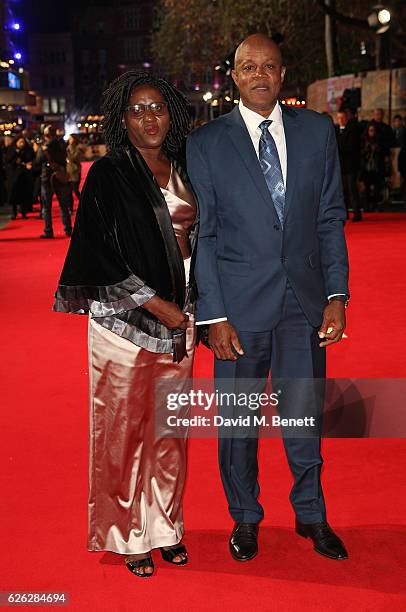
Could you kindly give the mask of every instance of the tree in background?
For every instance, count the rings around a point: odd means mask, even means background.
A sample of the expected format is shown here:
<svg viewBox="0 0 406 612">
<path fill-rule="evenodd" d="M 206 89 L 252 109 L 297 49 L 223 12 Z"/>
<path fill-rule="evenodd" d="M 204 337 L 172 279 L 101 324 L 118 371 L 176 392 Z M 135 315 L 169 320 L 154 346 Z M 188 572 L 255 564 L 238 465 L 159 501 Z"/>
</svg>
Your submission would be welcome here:
<svg viewBox="0 0 406 612">
<path fill-rule="evenodd" d="M 248 35 L 260 31 L 270 35 L 281 34 L 283 38 L 282 49 L 287 68 L 286 84 L 299 93 L 312 81 L 330 76 L 372 69 L 375 44 L 375 34 L 366 27 L 357 27 L 357 23 L 367 23 L 367 19 L 375 0 L 328 0 L 324 2 L 317 0 L 161 0 L 160 28 L 153 35 L 152 48 L 155 59 L 168 75 L 179 79 L 191 86 L 193 82 L 204 82 L 206 76 L 216 65 L 233 52 L 237 44 Z M 327 19 L 321 4 L 331 5 L 344 19 Z M 361 55 L 361 43 L 364 43 L 365 54 Z"/>
<path fill-rule="evenodd" d="M 161 0 L 161 25 L 153 36 L 152 47 L 154 58 L 171 76 L 181 76 L 186 83 L 192 79 L 203 80 L 205 73 L 233 52 L 238 43 L 248 35 L 260 31 L 270 35 L 281 34 L 285 42 L 283 48 L 285 60 L 289 68 L 288 81 L 293 79 L 298 89 L 305 85 L 325 69 L 323 29 L 324 16 L 314 0 Z"/>
</svg>

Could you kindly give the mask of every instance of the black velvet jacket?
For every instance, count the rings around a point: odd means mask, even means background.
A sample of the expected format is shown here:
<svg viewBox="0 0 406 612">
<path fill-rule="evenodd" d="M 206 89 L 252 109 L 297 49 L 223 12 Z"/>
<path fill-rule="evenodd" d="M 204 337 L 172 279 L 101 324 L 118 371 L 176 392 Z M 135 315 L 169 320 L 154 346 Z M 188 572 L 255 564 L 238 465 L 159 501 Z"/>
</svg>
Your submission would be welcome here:
<svg viewBox="0 0 406 612">
<path fill-rule="evenodd" d="M 184 295 L 186 286 L 183 260 L 172 225 L 170 215 L 163 195 L 153 175 L 142 157 L 134 147 L 128 146 L 109 153 L 91 166 L 82 191 L 71 241 L 55 297 L 54 311 L 84 314 L 90 312 L 104 326 L 139 345 L 155 352 L 171 352 L 173 333 L 141 306 L 144 288 L 154 290 L 161 298 L 177 303 L 181 309 L 195 300 L 195 285 L 193 277 L 193 263 L 195 257 L 198 217 L 190 234 L 192 258 L 188 295 Z M 191 188 L 183 166 L 179 161 L 171 160 L 183 180 Z"/>
</svg>

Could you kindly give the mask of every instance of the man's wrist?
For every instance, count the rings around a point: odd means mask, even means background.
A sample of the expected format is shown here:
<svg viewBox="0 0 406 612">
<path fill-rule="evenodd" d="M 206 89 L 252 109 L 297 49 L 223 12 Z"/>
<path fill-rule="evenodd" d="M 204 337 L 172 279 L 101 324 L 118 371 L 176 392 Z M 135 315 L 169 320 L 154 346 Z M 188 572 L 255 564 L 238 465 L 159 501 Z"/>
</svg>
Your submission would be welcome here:
<svg viewBox="0 0 406 612">
<path fill-rule="evenodd" d="M 341 294 L 337 295 L 329 296 L 328 301 L 330 305 L 333 301 L 338 301 L 343 302 L 346 309 L 348 307 L 349 297 L 348 295 L 344 294 Z"/>
</svg>

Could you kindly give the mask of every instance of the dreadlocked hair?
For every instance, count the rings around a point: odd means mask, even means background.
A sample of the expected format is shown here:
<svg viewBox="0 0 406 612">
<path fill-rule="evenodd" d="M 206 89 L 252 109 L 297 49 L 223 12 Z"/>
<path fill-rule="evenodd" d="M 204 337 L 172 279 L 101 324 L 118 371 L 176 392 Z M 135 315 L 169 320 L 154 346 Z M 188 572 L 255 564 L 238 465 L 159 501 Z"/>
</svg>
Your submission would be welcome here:
<svg viewBox="0 0 406 612">
<path fill-rule="evenodd" d="M 135 88 L 142 85 L 148 85 L 159 90 L 167 103 L 170 117 L 170 127 L 162 147 L 168 154 L 176 156 L 182 149 L 184 141 L 190 130 L 190 118 L 188 110 L 188 103 L 184 95 L 170 83 L 161 78 L 156 78 L 145 72 L 135 71 L 128 71 L 114 80 L 103 94 L 102 111 L 104 115 L 103 128 L 106 144 L 110 151 L 128 143 L 126 131 L 122 125 L 122 115 L 129 102 L 132 93 Z"/>
</svg>

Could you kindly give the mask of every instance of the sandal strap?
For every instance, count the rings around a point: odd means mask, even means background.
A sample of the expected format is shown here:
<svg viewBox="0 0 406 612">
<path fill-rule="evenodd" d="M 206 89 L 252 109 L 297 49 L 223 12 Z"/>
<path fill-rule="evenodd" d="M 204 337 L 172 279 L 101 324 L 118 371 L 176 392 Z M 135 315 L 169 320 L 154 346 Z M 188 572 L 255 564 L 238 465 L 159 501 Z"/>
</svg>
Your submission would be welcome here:
<svg viewBox="0 0 406 612">
<path fill-rule="evenodd" d="M 128 568 L 132 571 L 136 570 L 136 569 L 141 567 L 143 568 L 147 567 L 151 567 L 154 568 L 154 565 L 151 557 L 150 556 L 145 558 L 126 561 L 125 562 Z"/>
<path fill-rule="evenodd" d="M 173 559 L 177 556 L 181 554 L 186 554 L 187 556 L 187 551 L 186 547 L 182 544 L 180 544 L 180 545 L 174 548 L 167 549 L 163 548 L 161 548 L 163 554 L 168 558 Z"/>
</svg>

